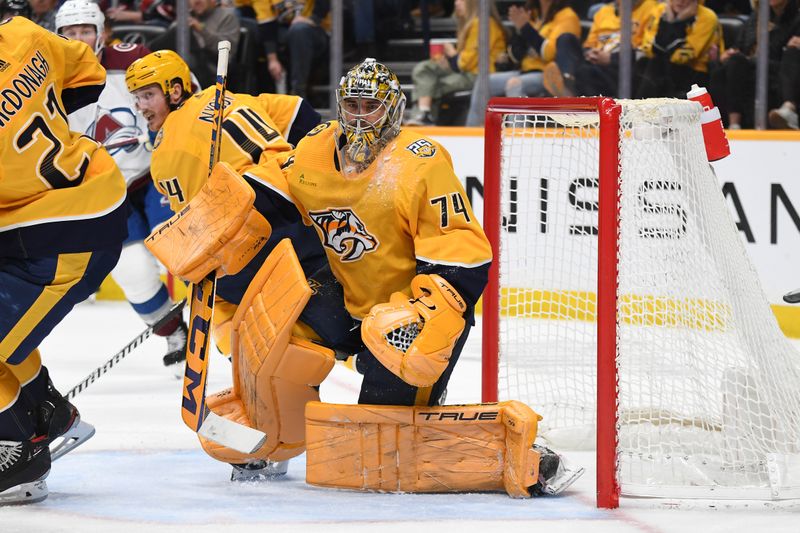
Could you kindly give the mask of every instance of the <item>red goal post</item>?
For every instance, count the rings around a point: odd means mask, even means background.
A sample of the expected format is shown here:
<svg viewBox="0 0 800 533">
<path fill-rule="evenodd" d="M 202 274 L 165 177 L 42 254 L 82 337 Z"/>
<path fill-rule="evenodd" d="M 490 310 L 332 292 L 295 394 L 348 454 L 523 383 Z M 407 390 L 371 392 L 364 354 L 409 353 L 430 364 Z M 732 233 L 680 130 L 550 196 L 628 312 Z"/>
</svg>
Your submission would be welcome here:
<svg viewBox="0 0 800 533">
<path fill-rule="evenodd" d="M 500 257 L 499 245 L 502 222 L 500 210 L 501 154 L 497 147 L 501 144 L 503 118 L 506 114 L 535 111 L 565 111 L 599 113 L 600 127 L 600 189 L 601 201 L 611 208 L 600 211 L 607 216 L 600 220 L 598 237 L 600 250 L 614 250 L 616 246 L 615 216 L 617 197 L 615 186 L 604 187 L 603 175 L 617 177 L 619 161 L 617 152 L 620 108 L 611 98 L 536 99 L 532 98 L 492 98 L 487 106 L 485 126 L 484 169 L 484 229 L 492 245 L 494 257 Z M 598 301 L 598 393 L 597 484 L 598 507 L 617 508 L 620 490 L 616 480 L 616 411 L 613 407 L 616 401 L 615 339 L 615 285 L 617 264 L 614 255 L 599 253 L 599 275 L 612 283 L 599 284 Z M 483 353 L 497 353 L 500 306 L 499 264 L 494 260 L 490 268 L 489 280 L 483 295 Z M 498 401 L 498 358 L 483 356 L 482 361 L 482 401 L 487 402 Z"/>
<path fill-rule="evenodd" d="M 778 328 L 705 155 L 698 104 L 680 100 L 617 101 L 609 98 L 492 98 L 485 114 L 484 226 L 495 256 L 483 298 L 482 401 L 522 399 L 544 416 L 539 434 L 557 449 L 595 447 L 597 456 L 597 506 L 618 507 L 620 495 L 656 497 L 783 500 L 800 498 L 800 358 Z"/>
</svg>

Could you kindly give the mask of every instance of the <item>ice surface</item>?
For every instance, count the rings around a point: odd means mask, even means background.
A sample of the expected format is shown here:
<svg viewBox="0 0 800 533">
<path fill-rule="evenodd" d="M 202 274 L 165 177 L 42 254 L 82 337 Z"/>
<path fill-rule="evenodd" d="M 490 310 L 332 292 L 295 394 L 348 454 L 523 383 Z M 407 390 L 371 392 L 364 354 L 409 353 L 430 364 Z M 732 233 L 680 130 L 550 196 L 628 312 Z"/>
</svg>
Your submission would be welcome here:
<svg viewBox="0 0 800 533">
<path fill-rule="evenodd" d="M 514 501 L 503 494 L 425 495 L 369 494 L 317 488 L 304 484 L 304 457 L 293 460 L 286 478 L 275 482 L 231 484 L 229 467 L 204 455 L 194 435 L 180 420 L 180 385 L 161 364 L 165 340 L 155 337 L 145 343 L 75 399 L 84 419 L 97 427 L 97 435 L 79 449 L 55 463 L 49 477 L 50 497 L 40 504 L 0 509 L 0 533 L 61 532 L 133 532 L 306 531 L 376 532 L 441 531 L 443 527 L 462 533 L 474 532 L 517 531 L 551 533 L 584 531 L 665 533 L 751 531 L 800 532 L 800 508 L 772 509 L 761 503 L 721 503 L 709 508 L 707 502 L 623 499 L 620 511 L 601 511 L 594 507 L 594 466 L 591 452 L 570 453 L 570 460 L 587 467 L 587 474 L 561 497 Z M 127 304 L 120 302 L 81 303 L 42 345 L 42 356 L 58 389 L 65 393 L 144 328 Z M 480 329 L 475 329 L 450 383 L 447 403 L 477 402 L 480 398 Z M 355 402 L 360 378 L 339 365 L 321 388 L 324 401 Z M 228 361 L 216 354 L 212 358 L 209 391 L 221 390 L 230 382 Z"/>
</svg>

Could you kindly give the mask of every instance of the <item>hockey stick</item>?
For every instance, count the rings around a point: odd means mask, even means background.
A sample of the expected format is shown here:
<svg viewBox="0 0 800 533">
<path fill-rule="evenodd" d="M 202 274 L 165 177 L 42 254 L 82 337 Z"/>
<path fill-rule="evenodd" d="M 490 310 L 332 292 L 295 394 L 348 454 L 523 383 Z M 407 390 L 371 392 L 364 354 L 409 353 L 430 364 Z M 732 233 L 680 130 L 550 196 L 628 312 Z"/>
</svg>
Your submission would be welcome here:
<svg viewBox="0 0 800 533">
<path fill-rule="evenodd" d="M 101 145 L 108 150 L 124 147 L 132 145 L 143 144 L 149 143 L 149 136 L 146 134 L 135 137 L 122 139 L 115 142 L 105 144 Z"/>
<path fill-rule="evenodd" d="M 153 332 L 161 327 L 176 316 L 183 310 L 186 300 L 182 300 L 171 307 L 169 311 L 160 319 L 155 323 L 151 325 L 131 341 L 102 365 L 97 368 L 90 374 L 66 393 L 65 398 L 69 400 L 85 390 L 101 376 L 108 372 L 112 367 L 151 336 Z"/>
<path fill-rule="evenodd" d="M 267 437 L 264 433 L 215 414 L 206 406 L 206 391 L 209 362 L 210 328 L 212 319 L 216 286 L 216 272 L 211 272 L 203 280 L 192 286 L 190 306 L 189 335 L 187 346 L 181 414 L 184 422 L 188 427 L 200 435 L 219 444 L 244 453 L 251 453 L 260 448 Z M 222 41 L 217 45 L 219 51 L 213 111 L 213 119 L 208 174 L 210 176 L 219 155 L 221 141 L 224 98 L 230 47 L 230 42 Z"/>
</svg>

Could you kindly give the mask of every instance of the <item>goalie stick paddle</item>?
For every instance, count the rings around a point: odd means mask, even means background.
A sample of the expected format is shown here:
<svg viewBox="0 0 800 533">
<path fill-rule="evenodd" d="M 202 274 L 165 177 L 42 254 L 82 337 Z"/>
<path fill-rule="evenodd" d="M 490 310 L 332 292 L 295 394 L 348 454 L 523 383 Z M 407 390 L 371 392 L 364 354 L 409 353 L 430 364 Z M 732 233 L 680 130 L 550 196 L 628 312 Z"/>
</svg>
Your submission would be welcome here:
<svg viewBox="0 0 800 533">
<path fill-rule="evenodd" d="M 65 398 L 69 400 L 85 390 L 101 376 L 108 372 L 116 364 L 150 337 L 154 331 L 158 329 L 181 313 L 187 300 L 182 300 L 171 307 L 169 311 L 160 319 L 156 323 L 152 324 L 107 361 L 67 392 Z"/>
<path fill-rule="evenodd" d="M 215 414 L 208 409 L 206 403 L 206 391 L 209 362 L 210 329 L 213 312 L 216 284 L 216 272 L 210 272 L 200 283 L 192 285 L 190 307 L 189 334 L 187 346 L 181 414 L 184 423 L 191 429 L 200 435 L 219 444 L 243 453 L 251 453 L 261 447 L 266 438 L 264 433 Z M 221 141 L 225 89 L 227 78 L 228 61 L 231 44 L 227 41 L 222 41 L 217 45 L 219 51 L 213 111 L 213 119 L 208 173 L 209 177 L 218 158 Z"/>
</svg>

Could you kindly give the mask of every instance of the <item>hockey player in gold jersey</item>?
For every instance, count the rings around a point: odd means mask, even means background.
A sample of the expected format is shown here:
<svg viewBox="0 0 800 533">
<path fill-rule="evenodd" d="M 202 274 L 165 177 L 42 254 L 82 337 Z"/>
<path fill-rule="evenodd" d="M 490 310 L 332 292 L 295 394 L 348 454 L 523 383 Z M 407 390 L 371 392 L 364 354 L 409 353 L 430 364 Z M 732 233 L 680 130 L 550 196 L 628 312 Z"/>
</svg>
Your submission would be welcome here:
<svg viewBox="0 0 800 533">
<path fill-rule="evenodd" d="M 57 392 L 41 362 L 37 346 L 74 306 L 92 294 L 115 265 L 127 232 L 126 189 L 124 179 L 110 156 L 96 141 L 68 129 L 67 114 L 97 99 L 104 86 L 105 74 L 93 51 L 83 43 L 58 36 L 19 16 L 0 24 L 0 212 L 0 398 L 0 503 L 24 503 L 42 500 L 48 495 L 44 480 L 50 468 L 50 444 L 56 439 L 80 435 L 79 441 L 92 435 L 91 427 L 80 421 L 77 409 Z"/>
<path fill-rule="evenodd" d="M 259 169 L 271 174 L 277 159 L 286 175 L 287 197 L 317 234 L 336 278 L 341 282 L 347 311 L 360 323 L 350 331 L 356 369 L 363 375 L 358 405 L 320 404 L 317 388 L 340 355 L 296 337 L 292 329 L 317 288 L 308 284 L 289 240 L 278 243 L 252 278 L 232 320 L 233 389 L 208 399 L 206 404 L 216 416 L 262 431 L 263 437 L 255 448 L 230 447 L 201 440 L 207 454 L 230 463 L 257 460 L 281 461 L 307 451 L 306 481 L 321 486 L 389 491 L 436 492 L 503 490 L 518 498 L 540 492 L 559 493 L 583 472 L 566 468 L 557 453 L 533 444 L 539 417 L 530 407 L 515 401 L 493 404 L 442 406 L 447 384 L 472 325 L 474 308 L 486 282 L 493 253 L 453 170 L 449 154 L 436 141 L 399 129 L 405 102 L 397 77 L 385 66 L 370 58 L 348 72 L 338 87 L 338 120 L 319 125 L 300 141 L 294 153 L 281 152 L 260 162 Z M 253 222 L 241 176 L 221 162 L 185 210 L 151 238 L 150 250 L 196 281 L 213 271 L 218 276 L 237 271 L 240 254 L 267 225 Z"/>
<path fill-rule="evenodd" d="M 356 367 L 363 376 L 358 406 L 348 406 L 311 402 L 306 407 L 307 482 L 323 486 L 425 492 L 505 489 L 513 497 L 527 496 L 534 492 L 560 492 L 582 472 L 566 470 L 558 455 L 543 447 L 533 446 L 539 416 L 521 402 L 464 406 L 443 406 L 447 384 L 473 323 L 473 311 L 486 283 L 493 252 L 455 174 L 449 153 L 436 141 L 400 127 L 406 101 L 394 72 L 369 58 L 343 76 L 337 91 L 338 119 L 321 125 L 300 142 L 291 160 L 284 164 L 290 192 L 306 221 L 316 229 L 334 273 L 343 286 L 348 311 L 361 321 L 360 336 L 365 346 L 356 356 Z"/>
<path fill-rule="evenodd" d="M 341 287 L 331 273 L 323 250 L 313 230 L 305 225 L 290 199 L 276 155 L 290 152 L 292 145 L 319 122 L 319 115 L 303 100 L 295 96 L 264 94 L 256 96 L 226 92 L 219 160 L 244 178 L 247 186 L 255 192 L 254 209 L 268 221 L 272 233 L 258 254 L 236 273 L 227 273 L 218 279 L 213 319 L 213 332 L 216 344 L 224 354 L 231 353 L 230 337 L 234 316 L 252 281 L 268 256 L 283 239 L 290 239 L 302 269 L 304 280 L 318 288 L 305 308 L 294 333 L 300 338 L 322 341 L 328 346 L 349 351 L 348 340 L 353 321 L 344 308 Z M 209 184 L 207 179 L 214 87 L 192 94 L 188 67 L 178 55 L 170 51 L 157 51 L 136 61 L 127 69 L 126 82 L 151 130 L 158 130 L 151 162 L 151 176 L 157 188 L 168 197 L 172 208 L 176 213 L 186 208 Z M 219 459 L 235 465 L 249 463 L 248 469 L 261 462 L 258 458 L 238 459 L 232 456 L 216 456 Z M 163 261 L 174 274 L 180 275 L 167 256 Z M 302 419 L 294 421 L 302 431 Z"/>
</svg>

